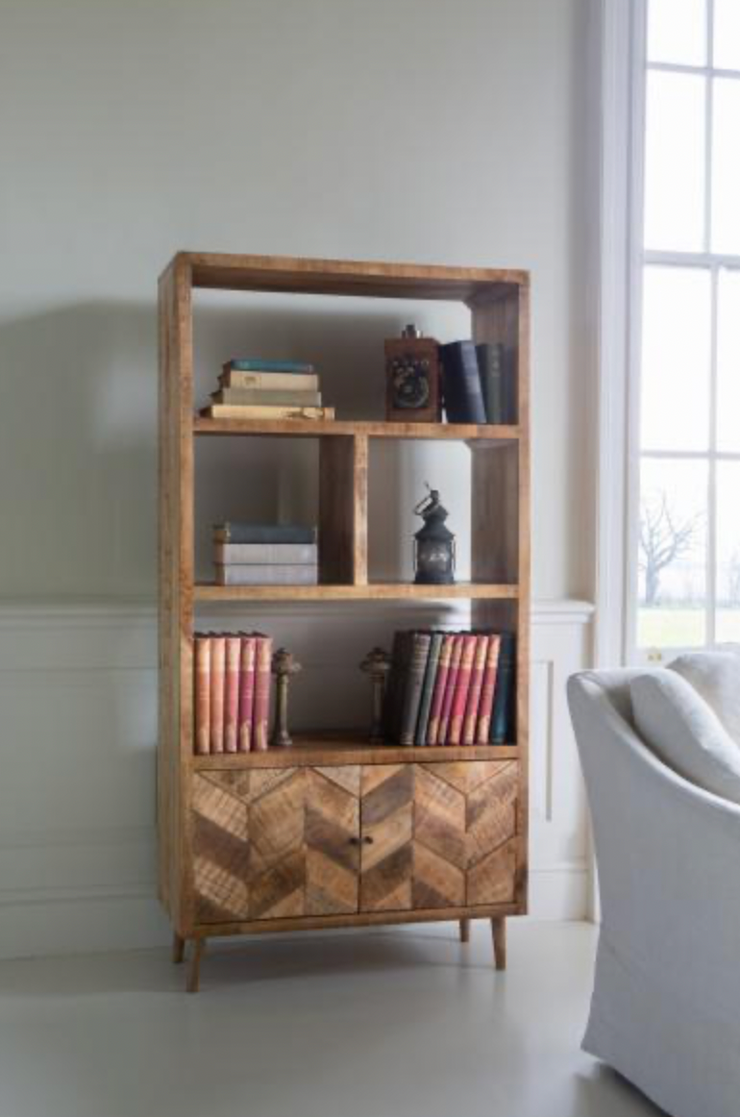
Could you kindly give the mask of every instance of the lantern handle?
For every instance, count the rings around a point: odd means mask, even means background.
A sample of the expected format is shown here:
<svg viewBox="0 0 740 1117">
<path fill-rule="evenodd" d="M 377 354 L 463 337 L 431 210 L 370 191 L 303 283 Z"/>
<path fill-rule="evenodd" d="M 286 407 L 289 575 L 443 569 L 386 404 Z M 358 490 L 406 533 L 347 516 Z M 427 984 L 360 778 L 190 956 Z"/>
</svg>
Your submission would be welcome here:
<svg viewBox="0 0 740 1117">
<path fill-rule="evenodd" d="M 439 506 L 439 491 L 431 488 L 428 482 L 424 482 L 428 490 L 428 495 L 423 498 L 413 509 L 414 514 L 423 517 L 426 512 L 435 507 Z"/>
</svg>

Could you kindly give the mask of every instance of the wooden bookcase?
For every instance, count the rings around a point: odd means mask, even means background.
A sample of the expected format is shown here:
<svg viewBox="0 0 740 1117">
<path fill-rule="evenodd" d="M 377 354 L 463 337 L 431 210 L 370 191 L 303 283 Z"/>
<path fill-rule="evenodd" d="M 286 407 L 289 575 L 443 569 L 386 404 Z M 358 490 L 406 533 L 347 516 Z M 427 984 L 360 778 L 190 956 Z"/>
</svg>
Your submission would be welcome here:
<svg viewBox="0 0 740 1117">
<path fill-rule="evenodd" d="M 208 937 L 259 932 L 457 919 L 466 942 L 471 918 L 491 919 L 496 966 L 505 966 L 505 918 L 527 911 L 527 769 L 530 601 L 529 282 L 527 272 L 182 252 L 174 257 L 159 280 L 159 722 L 158 771 L 159 892 L 174 929 L 174 960 L 183 961 L 186 943 L 192 942 L 187 988 L 197 990 L 202 949 Z M 195 756 L 193 741 L 193 618 L 197 603 L 305 601 L 470 598 L 474 625 L 511 628 L 517 634 L 516 739 L 502 746 L 380 747 L 337 733 L 318 734 L 291 747 L 241 755 Z M 196 417 L 193 393 L 193 293 L 195 288 L 463 302 L 470 310 L 475 341 L 501 342 L 518 375 L 518 423 L 512 427 L 337 421 L 222 421 Z M 319 439 L 319 586 L 225 587 L 194 582 L 194 443 L 199 438 L 258 438 L 263 436 Z M 368 451 L 372 439 L 462 440 L 471 450 L 472 582 L 450 586 L 374 583 L 368 579 Z"/>
</svg>

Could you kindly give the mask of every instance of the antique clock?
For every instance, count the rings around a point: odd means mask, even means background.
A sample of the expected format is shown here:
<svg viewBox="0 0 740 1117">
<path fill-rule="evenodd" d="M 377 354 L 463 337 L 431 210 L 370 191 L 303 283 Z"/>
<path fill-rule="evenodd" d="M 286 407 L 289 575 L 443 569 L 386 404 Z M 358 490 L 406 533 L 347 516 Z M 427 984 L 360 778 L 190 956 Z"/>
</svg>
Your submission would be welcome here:
<svg viewBox="0 0 740 1117">
<path fill-rule="evenodd" d="M 415 325 L 409 325 L 404 328 L 401 337 L 386 340 L 385 347 L 387 386 L 386 399 L 386 416 L 388 421 L 407 422 L 439 422 L 441 415 L 439 344 L 433 339 L 423 337 Z"/>
</svg>

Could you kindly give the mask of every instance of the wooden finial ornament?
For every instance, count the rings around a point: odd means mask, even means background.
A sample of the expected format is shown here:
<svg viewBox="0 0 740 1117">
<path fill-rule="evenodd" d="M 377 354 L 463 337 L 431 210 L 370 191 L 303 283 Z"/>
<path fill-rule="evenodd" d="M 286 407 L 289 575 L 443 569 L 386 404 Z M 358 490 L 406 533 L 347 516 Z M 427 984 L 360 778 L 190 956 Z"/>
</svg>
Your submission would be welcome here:
<svg viewBox="0 0 740 1117">
<path fill-rule="evenodd" d="M 372 683 L 372 722 L 370 732 L 370 743 L 383 743 L 384 737 L 382 717 L 383 711 L 383 703 L 386 680 L 390 669 L 390 656 L 383 648 L 375 647 L 368 654 L 360 665 L 361 670 L 370 676 Z"/>
<path fill-rule="evenodd" d="M 275 652 L 272 662 L 272 672 L 276 677 L 276 709 L 271 745 L 276 746 L 290 746 L 292 742 L 288 728 L 288 695 L 289 681 L 291 677 L 301 671 L 301 666 L 295 659 L 292 653 L 281 647 Z"/>
</svg>

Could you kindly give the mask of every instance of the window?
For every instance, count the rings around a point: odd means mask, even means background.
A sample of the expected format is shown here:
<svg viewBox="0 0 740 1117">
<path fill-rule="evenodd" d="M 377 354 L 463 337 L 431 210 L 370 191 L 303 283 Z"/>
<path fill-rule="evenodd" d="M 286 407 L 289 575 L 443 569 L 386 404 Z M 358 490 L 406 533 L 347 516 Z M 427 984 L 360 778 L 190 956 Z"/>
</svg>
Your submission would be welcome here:
<svg viewBox="0 0 740 1117">
<path fill-rule="evenodd" d="M 631 425 L 633 475 L 630 490 L 632 533 L 632 582 L 629 641 L 633 651 L 667 650 L 740 640 L 740 0 L 639 0 L 636 4 L 637 24 L 645 43 L 637 79 L 644 160 L 636 162 L 634 213 L 640 214 L 633 301 L 633 354 L 637 407 Z"/>
</svg>

